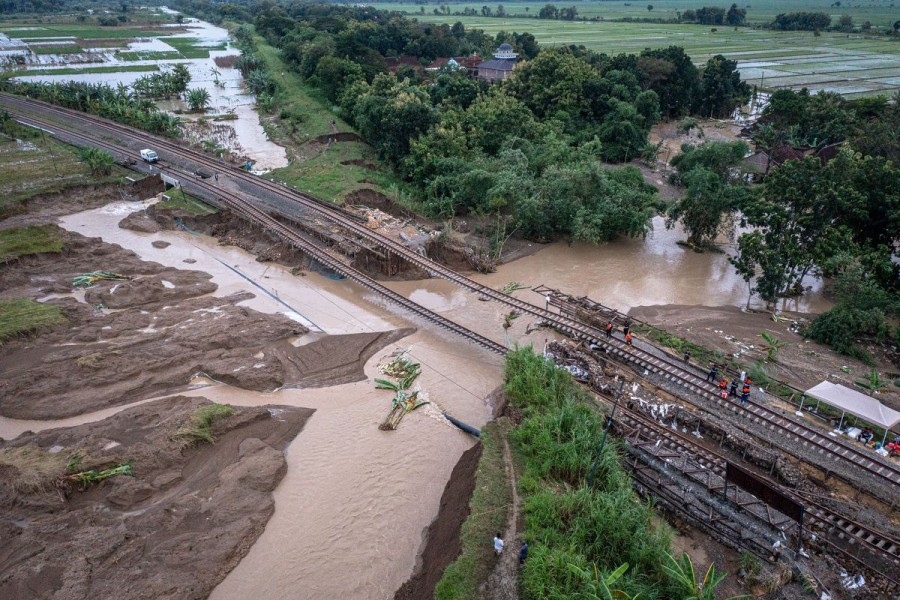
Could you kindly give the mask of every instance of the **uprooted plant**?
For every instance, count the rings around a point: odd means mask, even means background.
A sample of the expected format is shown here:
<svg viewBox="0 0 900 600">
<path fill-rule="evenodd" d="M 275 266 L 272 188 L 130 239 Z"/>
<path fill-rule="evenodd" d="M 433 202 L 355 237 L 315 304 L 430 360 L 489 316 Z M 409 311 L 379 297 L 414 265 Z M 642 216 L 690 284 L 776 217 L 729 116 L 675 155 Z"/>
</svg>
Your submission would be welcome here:
<svg viewBox="0 0 900 600">
<path fill-rule="evenodd" d="M 202 406 L 193 412 L 191 417 L 190 424 L 182 428 L 175 432 L 174 437 L 186 438 L 188 445 L 192 445 L 201 442 L 215 443 L 215 438 L 212 433 L 211 426 L 215 421 L 232 415 L 234 411 L 231 406 L 223 404 L 214 403 Z"/>
<path fill-rule="evenodd" d="M 378 427 L 382 430 L 395 430 L 405 414 L 413 411 L 430 402 L 418 400 L 419 391 L 408 391 L 421 372 L 420 365 L 409 360 L 404 353 L 394 359 L 382 368 L 380 372 L 396 377 L 397 381 L 375 378 L 376 389 L 383 389 L 390 390 L 395 392 L 390 411 L 384 420 Z"/>
<path fill-rule="evenodd" d="M 83 490 L 93 483 L 98 483 L 109 478 L 119 476 L 133 476 L 132 465 L 132 461 L 129 460 L 114 467 L 100 470 L 92 469 L 60 477 L 58 481 L 58 487 L 65 488 L 71 483 L 80 483 Z"/>
</svg>

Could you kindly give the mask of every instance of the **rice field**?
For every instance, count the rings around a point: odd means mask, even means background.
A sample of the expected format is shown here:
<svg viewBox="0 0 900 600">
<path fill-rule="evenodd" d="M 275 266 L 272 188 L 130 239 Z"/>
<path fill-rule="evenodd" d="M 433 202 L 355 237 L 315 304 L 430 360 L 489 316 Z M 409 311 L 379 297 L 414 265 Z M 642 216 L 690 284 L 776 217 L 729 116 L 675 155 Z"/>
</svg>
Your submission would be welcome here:
<svg viewBox="0 0 900 600">
<path fill-rule="evenodd" d="M 826 12 L 835 23 L 841 15 L 850 15 L 858 25 L 870 20 L 873 27 L 891 28 L 894 21 L 900 18 L 900 8 L 895 0 L 868 0 L 864 6 L 860 1 L 852 4 L 846 0 L 838 7 L 832 6 L 832 0 L 745 0 L 737 3 L 738 7 L 747 10 L 747 22 L 753 24 L 772 22 L 779 13 L 807 11 L 812 12 Z M 675 19 L 678 12 L 708 6 L 720 6 L 727 9 L 734 0 L 724 0 L 717 2 L 697 0 L 647 0 L 643 1 L 616 1 L 550 2 L 559 8 L 575 6 L 580 17 L 590 19 L 601 17 L 608 19 L 634 18 Z M 487 6 L 496 14 L 498 4 L 502 4 L 506 13 L 511 16 L 536 17 L 546 1 L 530 2 L 493 3 L 477 2 L 445 2 L 451 13 L 462 13 L 465 8 L 473 8 L 480 16 L 482 6 Z M 411 2 L 379 2 L 372 5 L 380 9 L 406 12 L 411 15 L 421 14 L 421 5 Z M 424 7 L 425 14 L 433 15 L 433 10 L 440 7 L 435 4 L 429 4 Z M 652 11 L 647 10 L 648 4 L 654 6 Z"/>
<path fill-rule="evenodd" d="M 646 48 L 658 48 L 673 45 L 682 46 L 697 64 L 702 63 L 718 53 L 737 61 L 743 78 L 765 90 L 788 88 L 832 91 L 850 97 L 892 94 L 900 90 L 900 41 L 872 35 L 823 32 L 816 38 L 812 32 L 785 32 L 748 28 L 711 27 L 699 25 L 619 22 L 556 21 L 527 18 L 496 18 L 423 15 L 415 18 L 425 22 L 462 22 L 468 28 L 480 28 L 492 35 L 502 31 L 532 33 L 542 46 L 580 45 L 609 54 L 639 52 Z M 581 3 L 579 11 L 589 4 Z M 457 10 L 457 5 L 451 5 L 451 11 Z"/>
</svg>

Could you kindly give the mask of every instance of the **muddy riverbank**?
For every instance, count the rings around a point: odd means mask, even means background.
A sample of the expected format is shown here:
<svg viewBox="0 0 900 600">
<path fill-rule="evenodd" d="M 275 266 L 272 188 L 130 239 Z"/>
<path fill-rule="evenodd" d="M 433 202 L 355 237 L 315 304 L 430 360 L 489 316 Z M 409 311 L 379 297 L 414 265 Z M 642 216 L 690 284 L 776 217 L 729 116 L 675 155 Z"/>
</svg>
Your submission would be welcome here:
<svg viewBox="0 0 900 600">
<path fill-rule="evenodd" d="M 408 333 L 409 321 L 381 299 L 346 281 L 336 281 L 316 273 L 262 261 L 238 248 L 219 245 L 215 239 L 182 231 L 135 232 L 117 227 L 124 216 L 147 206 L 138 202 L 117 202 L 61 218 L 67 229 L 127 248 L 141 260 L 155 265 L 147 277 L 187 268 L 209 276 L 203 280 L 216 286 L 213 292 L 187 301 L 213 298 L 218 305 L 237 294 L 233 308 L 253 310 L 313 330 L 288 339 L 296 349 L 322 348 L 320 355 L 309 355 L 309 364 L 323 366 L 331 355 L 347 350 L 343 339 L 379 339 L 358 358 L 365 379 L 334 385 L 300 388 L 284 387 L 270 393 L 240 388 L 204 378 L 192 380 L 201 386 L 182 393 L 236 406 L 280 405 L 311 408 L 317 411 L 285 453 L 289 470 L 274 492 L 275 510 L 258 543 L 214 591 L 214 598 L 244 598 L 257 593 L 269 598 L 308 597 L 389 597 L 413 573 L 424 530 L 438 513 L 442 493 L 458 458 L 473 445 L 470 438 L 447 423 L 440 415 L 441 408 L 478 427 L 491 417 L 485 397 L 499 384 L 501 358 L 464 344 L 448 333 L 427 327 L 382 348 L 384 332 Z M 396 432 L 381 432 L 376 427 L 390 409 L 390 393 L 375 389 L 370 380 L 379 375 L 378 366 L 402 349 L 424 369 L 416 385 L 430 404 L 407 416 Z M 25 431 L 99 422 L 116 412 L 115 406 L 72 418 L 37 421 L 0 418 L 1 436 L 11 438 Z M 40 289 L 53 282 L 20 280 L 17 289 L 52 302 L 80 303 L 79 298 L 46 298 Z M 151 318 L 175 303 L 166 301 L 146 310 Z M 472 298 L 472 307 L 493 314 L 497 309 Z M 334 367 L 320 371 L 330 384 Z M 113 316 L 133 309 L 105 308 Z M 110 291 L 100 293 L 106 301 L 119 293 Z M 499 325 L 492 337 L 502 339 Z"/>
<path fill-rule="evenodd" d="M 290 407 L 236 408 L 233 413 L 212 423 L 216 444 L 193 443 L 180 433 L 191 426 L 194 413 L 208 404 L 201 398 L 174 397 L 130 408 L 100 422 L 18 436 L 15 440 L 0 443 L 0 506 L 5 517 L 0 523 L 0 593 L 2 598 L 202 598 L 237 564 L 262 531 L 274 508 L 272 491 L 287 471 L 283 450 L 300 431 L 313 410 Z M 132 466 L 132 475 L 115 476 L 93 485 L 71 480 L 74 473 L 104 469 L 127 463 Z"/>
<path fill-rule="evenodd" d="M 0 268 L 0 283 L 5 297 L 35 297 L 61 307 L 69 324 L 32 339 L 16 339 L 4 345 L 0 361 L 5 376 L 0 384 L 0 415 L 18 419 L 46 419 L 67 417 L 182 390 L 198 374 L 245 389 L 269 391 L 285 386 L 331 385 L 364 378 L 362 368 L 368 358 L 382 346 L 408 334 L 410 330 L 360 333 L 325 337 L 296 347 L 292 341 L 310 331 L 295 320 L 281 314 L 266 314 L 238 304 L 254 297 L 248 290 L 222 297 L 210 295 L 217 287 L 206 272 L 176 269 L 141 260 L 132 252 L 100 240 L 58 230 L 65 245 L 62 255 L 46 254 L 30 256 Z M 81 293 L 72 293 L 73 276 L 99 270 L 114 271 L 129 279 L 102 281 Z"/>
</svg>

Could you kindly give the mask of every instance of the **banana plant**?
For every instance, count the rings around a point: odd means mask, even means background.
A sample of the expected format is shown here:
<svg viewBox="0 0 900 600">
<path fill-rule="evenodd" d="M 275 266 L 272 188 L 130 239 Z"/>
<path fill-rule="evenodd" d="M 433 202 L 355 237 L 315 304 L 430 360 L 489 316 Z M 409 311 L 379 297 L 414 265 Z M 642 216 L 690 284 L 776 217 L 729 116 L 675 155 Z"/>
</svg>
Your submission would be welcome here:
<svg viewBox="0 0 900 600">
<path fill-rule="evenodd" d="M 876 394 L 882 389 L 887 386 L 887 382 L 879 377 L 877 370 L 872 369 L 865 380 L 857 380 L 856 384 Z"/>
<path fill-rule="evenodd" d="M 601 574 L 596 564 L 592 564 L 592 569 L 583 569 L 576 565 L 569 563 L 568 566 L 571 572 L 582 580 L 585 584 L 584 597 L 590 600 L 637 600 L 638 596 L 632 596 L 620 590 L 613 590 L 612 586 L 622 577 L 629 567 L 628 563 L 623 564 L 609 574 Z"/>
<path fill-rule="evenodd" d="M 789 345 L 789 343 L 779 340 L 767 332 L 763 332 L 759 335 L 765 340 L 766 344 L 763 345 L 762 349 L 766 352 L 768 361 L 773 363 L 777 362 L 777 356 L 780 349 Z"/>
<path fill-rule="evenodd" d="M 726 576 L 726 573 L 716 573 L 714 562 L 710 565 L 702 579 L 697 580 L 693 563 L 689 555 L 683 553 L 680 561 L 675 559 L 671 554 L 666 553 L 666 563 L 661 566 L 677 589 L 677 598 L 685 600 L 716 600 L 716 588 Z M 732 597 L 727 600 L 743 600 L 750 597 L 742 595 Z"/>
</svg>

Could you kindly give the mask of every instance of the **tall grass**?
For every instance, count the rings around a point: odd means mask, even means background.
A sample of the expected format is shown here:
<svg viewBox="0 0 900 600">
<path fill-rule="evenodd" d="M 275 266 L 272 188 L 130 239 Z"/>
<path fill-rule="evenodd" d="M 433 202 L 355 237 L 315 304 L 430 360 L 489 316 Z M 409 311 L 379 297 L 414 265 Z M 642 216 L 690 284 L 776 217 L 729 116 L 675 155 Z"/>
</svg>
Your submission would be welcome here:
<svg viewBox="0 0 900 600">
<path fill-rule="evenodd" d="M 0 301 L 0 346 L 6 341 L 15 337 L 32 334 L 48 329 L 66 322 L 59 307 L 53 305 L 40 303 L 29 299 L 19 298 Z"/>
<path fill-rule="evenodd" d="M 0 232 L 0 262 L 5 262 L 18 257 L 32 254 L 47 253 L 60 253 L 63 248 L 63 241 L 56 228 L 49 226 L 29 226 L 27 227 L 10 229 Z"/>
<path fill-rule="evenodd" d="M 605 419 L 589 403 L 570 375 L 528 348 L 518 348 L 507 355 L 505 391 L 510 402 L 526 416 L 510 437 L 525 462 L 519 483 L 524 501 L 525 535 L 531 549 L 521 579 L 522 598 L 588 597 L 587 583 L 581 572 L 611 573 L 626 563 L 630 566 L 614 587 L 629 595 L 640 594 L 643 599 L 668 597 L 672 585 L 662 568 L 669 548 L 670 536 L 668 528 L 654 524 L 653 508 L 633 493 L 630 479 L 619 464 L 616 443 L 609 444 L 599 462 L 592 489 L 585 484 Z"/>
</svg>

